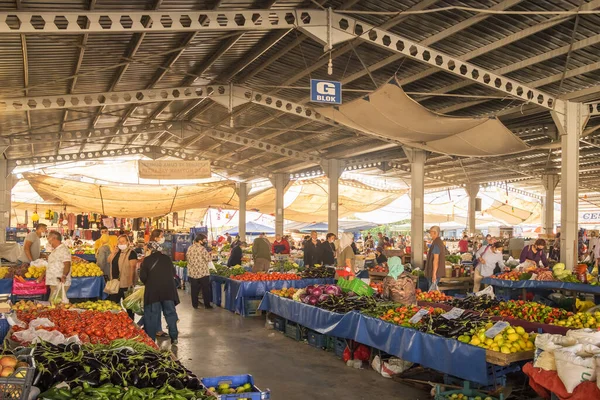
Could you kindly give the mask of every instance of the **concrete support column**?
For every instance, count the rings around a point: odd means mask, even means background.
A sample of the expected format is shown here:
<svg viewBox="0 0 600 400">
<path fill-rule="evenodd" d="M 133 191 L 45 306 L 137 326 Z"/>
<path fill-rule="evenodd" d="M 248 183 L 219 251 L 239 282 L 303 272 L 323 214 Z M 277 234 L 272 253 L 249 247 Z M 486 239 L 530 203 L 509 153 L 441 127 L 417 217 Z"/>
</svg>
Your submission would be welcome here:
<svg viewBox="0 0 600 400">
<path fill-rule="evenodd" d="M 239 236 L 241 241 L 246 241 L 246 225 L 247 221 L 246 216 L 246 207 L 247 202 L 248 190 L 247 183 L 242 182 L 237 184 L 237 188 L 236 189 L 239 201 L 239 209 L 238 213 L 239 225 Z"/>
<path fill-rule="evenodd" d="M 323 168 L 328 178 L 328 232 L 334 233 L 335 235 L 339 235 L 339 179 L 343 171 L 340 160 L 334 159 L 330 159 L 325 161 Z"/>
<path fill-rule="evenodd" d="M 559 181 L 559 175 L 555 174 L 547 174 L 542 176 L 542 183 L 545 189 L 545 195 L 543 201 L 542 224 L 543 233 L 548 234 L 552 234 L 554 227 L 554 209 L 555 189 Z"/>
<path fill-rule="evenodd" d="M 11 200 L 12 180 L 11 168 L 8 165 L 8 160 L 0 160 L 0 243 L 6 243 L 6 228 L 9 227 L 10 221 Z"/>
<path fill-rule="evenodd" d="M 276 189 L 275 208 L 275 230 L 276 234 L 283 235 L 284 227 L 284 197 L 285 189 L 289 181 L 289 175 L 280 173 L 278 174 L 274 174 L 273 178 L 271 178 L 271 182 Z"/>
<path fill-rule="evenodd" d="M 411 165 L 411 187 L 410 191 L 411 203 L 411 260 L 411 266 L 416 267 L 423 268 L 424 254 L 424 179 L 424 170 L 426 158 L 426 151 L 410 148 L 403 148 Z"/>
<path fill-rule="evenodd" d="M 561 229 L 561 241 L 560 261 L 566 264 L 567 268 L 571 270 L 577 264 L 578 250 L 578 223 L 579 159 L 579 141 L 588 113 L 584 108 L 583 104 L 565 101 L 563 109 L 551 112 L 561 136 Z"/>
<path fill-rule="evenodd" d="M 477 195 L 480 188 L 479 184 L 467 184 L 465 190 L 468 196 L 468 208 L 467 229 L 468 233 L 472 235 L 475 234 L 476 228 L 476 205 Z"/>
</svg>

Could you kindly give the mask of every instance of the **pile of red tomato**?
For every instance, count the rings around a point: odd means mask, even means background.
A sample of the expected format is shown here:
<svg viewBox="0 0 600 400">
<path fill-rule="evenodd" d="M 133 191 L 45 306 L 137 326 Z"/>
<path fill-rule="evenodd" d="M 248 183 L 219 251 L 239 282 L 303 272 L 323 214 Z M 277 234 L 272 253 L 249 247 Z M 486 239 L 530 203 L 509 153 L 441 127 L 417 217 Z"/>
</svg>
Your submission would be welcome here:
<svg viewBox="0 0 600 400">
<path fill-rule="evenodd" d="M 83 343 L 102 344 L 107 344 L 117 339 L 134 339 L 157 349 L 156 345 L 144 331 L 138 325 L 133 322 L 125 312 L 114 313 L 109 311 L 102 312 L 89 310 L 80 312 L 57 308 L 58 309 L 45 309 L 34 309 L 22 311 L 18 311 L 17 315 L 20 320 L 28 324 L 34 319 L 39 318 L 48 318 L 56 326 L 40 328 L 51 331 L 54 330 L 58 331 L 67 337 L 77 335 Z M 20 328 L 16 325 L 12 327 L 15 332 L 29 328 Z"/>
<path fill-rule="evenodd" d="M 301 276 L 291 273 L 258 273 L 246 272 L 243 274 L 234 276 L 233 274 L 230 278 L 234 280 L 245 281 L 267 281 L 290 280 L 299 280 Z"/>
</svg>

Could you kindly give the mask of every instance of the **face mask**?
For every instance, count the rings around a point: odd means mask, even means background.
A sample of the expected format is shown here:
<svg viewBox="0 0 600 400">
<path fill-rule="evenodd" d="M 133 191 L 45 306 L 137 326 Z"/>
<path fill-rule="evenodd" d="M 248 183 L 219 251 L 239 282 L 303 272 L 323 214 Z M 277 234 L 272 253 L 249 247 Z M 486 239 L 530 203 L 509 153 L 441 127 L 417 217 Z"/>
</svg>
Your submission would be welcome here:
<svg viewBox="0 0 600 400">
<path fill-rule="evenodd" d="M 157 243 L 162 244 L 165 242 L 165 238 L 163 236 L 161 239 L 160 237 L 157 241 Z"/>
<path fill-rule="evenodd" d="M 119 244 L 118 247 L 120 250 L 124 250 L 127 249 L 128 246 L 125 244 Z"/>
</svg>

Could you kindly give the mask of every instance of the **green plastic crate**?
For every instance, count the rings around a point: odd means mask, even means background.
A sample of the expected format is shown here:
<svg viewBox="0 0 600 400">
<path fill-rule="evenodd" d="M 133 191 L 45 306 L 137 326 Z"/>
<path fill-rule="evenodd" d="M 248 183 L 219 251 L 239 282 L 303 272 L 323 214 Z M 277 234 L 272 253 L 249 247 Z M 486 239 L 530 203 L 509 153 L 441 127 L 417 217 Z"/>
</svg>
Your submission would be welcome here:
<svg viewBox="0 0 600 400">
<path fill-rule="evenodd" d="M 443 391 L 441 386 L 439 385 L 436 386 L 436 393 L 435 400 L 442 400 L 451 399 L 453 395 L 463 394 L 463 399 L 468 400 L 472 400 L 476 398 L 480 398 L 482 400 L 488 399 L 495 400 L 505 400 L 502 393 L 499 398 L 493 397 L 481 392 L 475 390 L 470 388 L 470 384 L 467 380 L 463 385 L 462 389 Z"/>
<path fill-rule="evenodd" d="M 341 291 L 347 292 L 351 291 L 355 293 L 360 296 L 371 296 L 375 293 L 374 289 L 360 279 L 356 278 L 354 280 L 348 281 L 344 279 L 337 280 L 337 285 L 343 290 Z"/>
</svg>

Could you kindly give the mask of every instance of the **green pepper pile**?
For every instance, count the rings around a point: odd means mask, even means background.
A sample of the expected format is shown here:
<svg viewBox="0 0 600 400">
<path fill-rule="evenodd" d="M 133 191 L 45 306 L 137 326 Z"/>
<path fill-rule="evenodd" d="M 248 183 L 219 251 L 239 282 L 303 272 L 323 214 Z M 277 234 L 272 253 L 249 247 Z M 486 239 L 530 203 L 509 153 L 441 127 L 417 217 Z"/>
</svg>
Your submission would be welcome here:
<svg viewBox="0 0 600 400">
<path fill-rule="evenodd" d="M 147 399 L 158 400 L 216 400 L 215 396 L 211 395 L 204 389 L 199 390 L 183 389 L 178 390 L 167 383 L 159 389 L 150 387 L 141 389 L 134 387 L 125 387 L 114 385 L 110 383 L 105 384 L 99 387 L 93 387 L 86 382 L 81 386 L 76 386 L 72 388 L 64 387 L 54 387 L 40 395 L 40 398 L 51 400 L 70 400 L 74 399 L 81 400 L 143 400 Z"/>
</svg>

